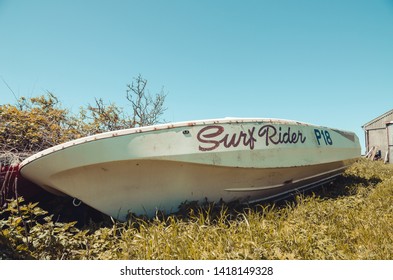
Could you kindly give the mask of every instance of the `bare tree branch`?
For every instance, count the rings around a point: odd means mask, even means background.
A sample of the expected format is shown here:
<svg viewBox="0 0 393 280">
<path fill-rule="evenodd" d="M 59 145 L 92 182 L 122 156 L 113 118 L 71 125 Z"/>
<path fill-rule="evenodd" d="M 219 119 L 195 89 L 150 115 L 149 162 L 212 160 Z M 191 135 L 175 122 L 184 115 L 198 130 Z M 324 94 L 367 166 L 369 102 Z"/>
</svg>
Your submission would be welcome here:
<svg viewBox="0 0 393 280">
<path fill-rule="evenodd" d="M 163 105 L 166 97 L 166 95 L 162 89 L 160 93 L 158 93 L 153 97 L 146 90 L 147 80 L 138 75 L 131 84 L 127 84 L 126 98 L 131 102 L 133 110 L 133 118 L 132 116 L 134 126 L 140 126 L 151 125 L 159 122 L 159 119 L 166 109 Z"/>
</svg>

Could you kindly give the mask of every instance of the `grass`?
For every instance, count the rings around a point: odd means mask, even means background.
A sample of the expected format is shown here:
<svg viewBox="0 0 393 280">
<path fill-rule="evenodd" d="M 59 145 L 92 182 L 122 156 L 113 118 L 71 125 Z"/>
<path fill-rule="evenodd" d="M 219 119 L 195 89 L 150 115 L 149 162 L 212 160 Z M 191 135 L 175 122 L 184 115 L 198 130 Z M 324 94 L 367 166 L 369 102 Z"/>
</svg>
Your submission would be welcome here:
<svg viewBox="0 0 393 280">
<path fill-rule="evenodd" d="M 0 258 L 23 259 L 192 259 L 337 259 L 393 259 L 393 178 L 393 166 L 367 160 L 361 160 L 352 166 L 334 183 L 276 205 L 266 204 L 243 208 L 212 205 L 202 208 L 188 208 L 186 215 L 160 217 L 150 220 L 134 218 L 125 223 L 114 222 L 108 223 L 93 223 L 83 228 L 77 227 L 75 222 L 55 222 L 54 218 L 35 204 L 12 200 L 0 214 Z"/>
</svg>

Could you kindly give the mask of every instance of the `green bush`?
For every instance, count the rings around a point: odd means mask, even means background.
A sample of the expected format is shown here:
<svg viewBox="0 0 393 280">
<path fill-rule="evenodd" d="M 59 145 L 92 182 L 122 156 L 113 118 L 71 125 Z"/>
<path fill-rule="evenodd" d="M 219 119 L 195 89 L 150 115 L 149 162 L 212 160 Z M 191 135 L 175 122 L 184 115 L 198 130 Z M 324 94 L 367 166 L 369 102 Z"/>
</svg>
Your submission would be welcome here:
<svg viewBox="0 0 393 280">
<path fill-rule="evenodd" d="M 164 105 L 166 94 L 162 91 L 153 97 L 148 93 L 146 87 L 147 81 L 139 75 L 130 85 L 127 85 L 126 98 L 130 106 L 130 114 L 120 107 L 113 103 L 107 104 L 101 99 L 95 99 L 94 105 L 90 104 L 86 107 L 81 107 L 78 113 L 73 113 L 68 110 L 63 108 L 59 100 L 54 94 L 49 92 L 43 95 L 37 97 L 27 98 L 23 97 L 19 99 L 16 105 L 4 104 L 0 106 L 0 152 L 34 153 L 61 143 L 78 138 L 103 132 L 154 124 L 161 121 L 160 117 L 166 109 Z"/>
<path fill-rule="evenodd" d="M 10 105 L 8 104 L 0 106 L 0 151 L 30 152 L 44 149 L 59 143 L 67 141 L 80 135 L 71 122 L 68 111 L 59 107 L 57 98 L 52 94 L 48 93 L 47 96 L 42 96 L 28 99 L 22 98 L 19 100 L 18 105 Z"/>
</svg>

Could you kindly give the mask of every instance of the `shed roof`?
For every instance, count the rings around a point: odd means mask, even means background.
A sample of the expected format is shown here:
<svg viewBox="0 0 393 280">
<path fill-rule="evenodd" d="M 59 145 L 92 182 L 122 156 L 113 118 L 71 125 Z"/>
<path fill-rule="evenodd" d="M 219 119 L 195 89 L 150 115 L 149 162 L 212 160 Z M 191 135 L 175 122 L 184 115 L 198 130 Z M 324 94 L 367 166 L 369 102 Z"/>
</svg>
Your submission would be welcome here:
<svg viewBox="0 0 393 280">
<path fill-rule="evenodd" d="M 366 127 L 371 125 L 390 115 L 393 115 L 393 109 L 389 111 L 370 121 L 363 125 L 362 128 L 366 128 Z"/>
</svg>

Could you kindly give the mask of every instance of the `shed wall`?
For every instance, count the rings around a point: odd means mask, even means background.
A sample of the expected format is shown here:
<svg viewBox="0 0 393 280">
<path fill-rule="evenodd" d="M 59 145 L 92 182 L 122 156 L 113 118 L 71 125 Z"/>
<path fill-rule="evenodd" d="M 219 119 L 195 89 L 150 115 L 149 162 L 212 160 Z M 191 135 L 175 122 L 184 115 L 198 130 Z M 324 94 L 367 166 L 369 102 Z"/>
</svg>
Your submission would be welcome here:
<svg viewBox="0 0 393 280">
<path fill-rule="evenodd" d="M 388 145 L 389 155 L 388 157 L 389 163 L 393 163 L 393 123 L 389 123 L 388 125 L 387 123 L 388 139 Z"/>
<path fill-rule="evenodd" d="M 370 150 L 373 146 L 377 147 L 378 148 L 376 149 L 381 151 L 381 155 L 383 158 L 388 150 L 388 144 L 386 132 L 386 123 L 383 129 L 368 130 L 368 142 L 367 140 L 368 145 L 367 150 Z"/>
<path fill-rule="evenodd" d="M 392 149 L 393 141 L 392 137 L 393 129 L 393 110 L 390 111 L 371 121 L 364 125 L 363 128 L 365 131 L 366 152 L 370 151 L 371 147 L 376 147 L 376 149 L 381 151 L 381 156 L 384 160 L 387 153 L 388 155 L 388 159 L 390 163 L 393 163 L 392 154 Z"/>
</svg>

